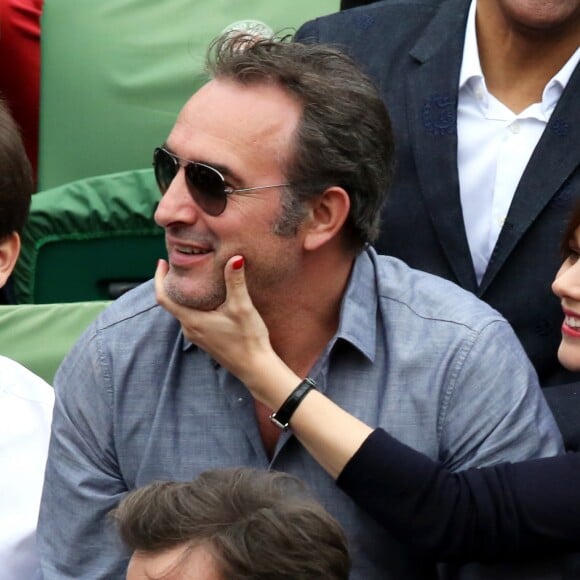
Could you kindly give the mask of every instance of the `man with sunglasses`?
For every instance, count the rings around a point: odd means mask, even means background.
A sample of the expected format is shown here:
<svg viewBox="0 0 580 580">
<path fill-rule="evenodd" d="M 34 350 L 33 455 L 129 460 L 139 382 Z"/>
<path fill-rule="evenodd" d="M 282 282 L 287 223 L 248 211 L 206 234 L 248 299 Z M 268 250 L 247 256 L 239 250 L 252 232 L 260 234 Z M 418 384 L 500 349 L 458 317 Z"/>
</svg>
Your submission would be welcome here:
<svg viewBox="0 0 580 580">
<path fill-rule="evenodd" d="M 162 195 L 154 218 L 165 230 L 169 262 L 159 265 L 168 299 L 196 312 L 221 309 L 226 296 L 224 268 L 245 268 L 249 293 L 266 324 L 275 350 L 303 381 L 278 409 L 269 409 L 253 399 L 247 388 L 207 353 L 184 338 L 180 322 L 156 302 L 153 283 L 147 283 L 117 300 L 86 332 L 63 363 L 55 379 L 57 399 L 39 526 L 44 580 L 123 578 L 130 554 L 124 551 L 106 514 L 131 490 L 157 480 L 189 481 L 207 469 L 244 466 L 290 472 L 305 481 L 325 507 L 341 522 L 350 540 L 353 580 L 432 579 L 436 568 L 399 543 L 348 499 L 287 429 L 293 411 L 314 387 L 369 424 L 380 426 L 453 469 L 558 453 L 563 445 L 538 386 L 535 374 L 507 322 L 472 295 L 445 281 L 410 269 L 400 261 L 377 255 L 370 245 L 377 237 L 380 212 L 392 171 L 393 147 L 388 116 L 375 88 L 346 56 L 329 47 L 235 37 L 220 39 L 210 52 L 209 67 L 212 79 L 186 103 L 164 144 L 154 151 L 154 170 Z"/>
</svg>

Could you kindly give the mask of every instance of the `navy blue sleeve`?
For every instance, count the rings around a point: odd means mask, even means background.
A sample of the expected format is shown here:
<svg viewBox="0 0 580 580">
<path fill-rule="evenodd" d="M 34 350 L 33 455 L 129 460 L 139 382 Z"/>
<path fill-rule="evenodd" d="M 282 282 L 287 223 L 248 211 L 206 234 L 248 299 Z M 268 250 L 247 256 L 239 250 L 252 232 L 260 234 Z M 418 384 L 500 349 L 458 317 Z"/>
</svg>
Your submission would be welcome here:
<svg viewBox="0 0 580 580">
<path fill-rule="evenodd" d="M 452 473 L 422 454 L 396 440 L 381 429 L 376 429 L 347 464 L 337 480 L 337 485 L 400 540 L 414 545 L 439 560 L 481 560 L 528 557 L 532 555 L 580 551 L 580 454 L 573 453 L 512 464 L 506 463 L 495 466 Z"/>
</svg>

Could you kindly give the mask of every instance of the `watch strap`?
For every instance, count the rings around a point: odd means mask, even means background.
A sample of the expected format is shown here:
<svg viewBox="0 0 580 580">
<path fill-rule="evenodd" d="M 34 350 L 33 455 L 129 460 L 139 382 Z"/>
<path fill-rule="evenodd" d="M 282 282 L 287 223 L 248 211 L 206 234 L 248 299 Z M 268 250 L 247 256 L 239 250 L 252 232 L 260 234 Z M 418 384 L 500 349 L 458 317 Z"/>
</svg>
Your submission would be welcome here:
<svg viewBox="0 0 580 580">
<path fill-rule="evenodd" d="M 312 378 L 307 377 L 294 389 L 278 410 L 270 415 L 270 421 L 283 431 L 287 430 L 291 418 L 297 408 L 309 391 L 317 387 L 315 382 Z"/>
</svg>

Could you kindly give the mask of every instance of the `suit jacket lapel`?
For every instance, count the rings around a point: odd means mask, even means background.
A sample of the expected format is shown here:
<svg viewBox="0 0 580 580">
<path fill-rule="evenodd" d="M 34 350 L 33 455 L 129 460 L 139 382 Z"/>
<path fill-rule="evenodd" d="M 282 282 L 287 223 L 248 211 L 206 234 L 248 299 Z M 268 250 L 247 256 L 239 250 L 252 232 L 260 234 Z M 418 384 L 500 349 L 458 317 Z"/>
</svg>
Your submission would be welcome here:
<svg viewBox="0 0 580 580">
<path fill-rule="evenodd" d="M 479 290 L 480 294 L 488 287 L 518 242 L 548 203 L 556 196 L 564 203 L 572 197 L 572 186 L 567 184 L 568 179 L 580 164 L 580 106 L 578 102 L 580 91 L 580 66 L 577 66 L 559 101 L 529 162 L 519 183 L 507 216 Z"/>
<path fill-rule="evenodd" d="M 450 0 L 444 3 L 410 53 L 416 64 L 407 76 L 408 126 L 422 195 L 444 253 L 460 285 L 473 292 L 478 289 L 466 235 L 461 207 L 457 166 L 457 96 L 468 4 L 463 0 Z"/>
</svg>

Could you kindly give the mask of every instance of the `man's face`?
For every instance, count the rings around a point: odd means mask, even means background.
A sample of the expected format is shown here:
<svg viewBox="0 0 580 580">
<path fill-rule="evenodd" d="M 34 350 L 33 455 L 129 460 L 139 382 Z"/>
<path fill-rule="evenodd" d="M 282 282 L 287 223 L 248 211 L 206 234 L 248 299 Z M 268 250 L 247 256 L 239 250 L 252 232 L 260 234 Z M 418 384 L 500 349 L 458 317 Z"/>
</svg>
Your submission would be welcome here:
<svg viewBox="0 0 580 580">
<path fill-rule="evenodd" d="M 580 33 L 580 0 L 486 0 L 489 1 L 498 2 L 504 17 L 514 28 L 536 33 L 553 34 L 560 34 L 564 31 L 568 32 L 572 30 Z"/>
<path fill-rule="evenodd" d="M 190 550 L 183 544 L 174 548 L 160 552 L 135 552 L 129 563 L 126 580 L 224 580 L 212 555 L 204 546 L 197 546 Z"/>
<path fill-rule="evenodd" d="M 165 229 L 170 269 L 165 281 L 166 289 L 171 298 L 180 303 L 206 310 L 217 308 L 225 298 L 223 271 L 226 261 L 235 254 L 244 255 L 250 293 L 257 302 L 268 295 L 274 298 L 283 290 L 287 281 L 293 279 L 299 265 L 300 235 L 285 237 L 273 233 L 274 227 L 280 216 L 283 187 L 229 195 L 226 208 L 220 216 L 207 215 L 196 203 L 188 192 L 184 170 L 181 168 L 157 207 L 155 221 Z M 293 136 L 301 115 L 301 105 L 281 89 L 272 85 L 243 86 L 226 80 L 213 80 L 199 90 L 183 108 L 166 142 L 166 148 L 181 158 L 199 162 L 218 168 L 225 174 L 227 185 L 238 188 L 286 183 L 285 163 L 292 150 Z"/>
</svg>

